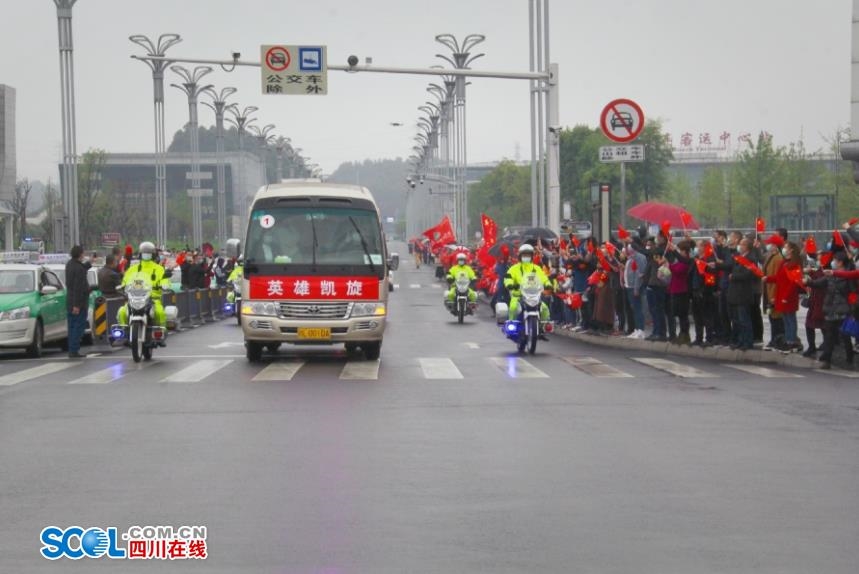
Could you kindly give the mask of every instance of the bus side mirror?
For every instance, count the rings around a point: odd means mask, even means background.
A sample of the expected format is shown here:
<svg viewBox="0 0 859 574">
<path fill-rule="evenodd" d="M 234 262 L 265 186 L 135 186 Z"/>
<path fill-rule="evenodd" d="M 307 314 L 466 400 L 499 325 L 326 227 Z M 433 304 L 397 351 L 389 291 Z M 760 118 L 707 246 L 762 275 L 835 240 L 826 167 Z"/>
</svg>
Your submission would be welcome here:
<svg viewBox="0 0 859 574">
<path fill-rule="evenodd" d="M 398 269 L 400 260 L 398 253 L 392 253 L 388 262 L 388 266 L 391 270 L 395 271 Z"/>
</svg>

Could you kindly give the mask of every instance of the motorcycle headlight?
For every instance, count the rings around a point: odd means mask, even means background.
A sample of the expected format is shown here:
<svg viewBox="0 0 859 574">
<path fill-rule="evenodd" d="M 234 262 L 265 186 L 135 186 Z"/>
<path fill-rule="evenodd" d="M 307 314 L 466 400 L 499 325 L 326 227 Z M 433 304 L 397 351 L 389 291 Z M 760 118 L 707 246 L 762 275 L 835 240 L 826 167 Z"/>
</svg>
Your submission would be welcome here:
<svg viewBox="0 0 859 574">
<path fill-rule="evenodd" d="M 251 302 L 249 303 L 244 303 L 242 307 L 242 314 L 272 316 L 278 316 L 278 304 L 271 302 Z"/>
<path fill-rule="evenodd" d="M 14 320 L 28 318 L 30 315 L 30 307 L 22 307 L 2 312 L 0 312 L 0 321 L 5 320 Z"/>
<path fill-rule="evenodd" d="M 371 303 L 354 303 L 352 308 L 351 317 L 376 316 L 382 316 L 386 314 L 386 308 L 385 303 L 377 302 Z"/>
</svg>

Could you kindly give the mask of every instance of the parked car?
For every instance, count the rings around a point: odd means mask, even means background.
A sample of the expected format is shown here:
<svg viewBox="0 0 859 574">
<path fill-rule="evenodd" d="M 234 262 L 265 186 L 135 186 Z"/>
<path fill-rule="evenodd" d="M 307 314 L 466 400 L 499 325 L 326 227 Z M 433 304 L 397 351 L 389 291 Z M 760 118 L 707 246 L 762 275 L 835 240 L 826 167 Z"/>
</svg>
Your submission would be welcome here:
<svg viewBox="0 0 859 574">
<path fill-rule="evenodd" d="M 24 348 L 30 357 L 37 358 L 41 356 L 44 344 L 54 343 L 65 346 L 67 342 L 67 324 L 66 293 L 64 285 L 55 273 L 43 266 L 27 264 L 1 264 L 0 269 L 0 348 Z"/>
</svg>

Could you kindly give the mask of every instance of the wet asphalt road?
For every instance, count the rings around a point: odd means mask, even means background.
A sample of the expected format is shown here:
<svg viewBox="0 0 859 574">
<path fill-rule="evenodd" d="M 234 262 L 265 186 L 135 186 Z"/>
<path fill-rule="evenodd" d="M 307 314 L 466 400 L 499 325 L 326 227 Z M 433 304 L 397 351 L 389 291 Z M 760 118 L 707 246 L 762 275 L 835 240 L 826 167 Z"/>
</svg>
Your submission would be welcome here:
<svg viewBox="0 0 859 574">
<path fill-rule="evenodd" d="M 539 345 L 537 356 L 517 357 L 483 308 L 460 327 L 441 307 L 441 290 L 426 267 L 418 271 L 405 256 L 390 303 L 390 321 L 378 370 L 334 348 L 287 349 L 258 366 L 244 360 L 240 330 L 229 320 L 175 335 L 150 365 L 135 367 L 126 351 L 71 362 L 58 352 L 36 362 L 5 352 L 0 364 L 0 572 L 417 572 L 678 572 L 856 573 L 859 555 L 859 380 L 814 372 L 748 373 L 718 362 L 664 357 L 679 364 L 681 377 L 654 366 L 655 354 L 634 356 L 558 338 Z M 206 562 L 50 561 L 39 556 L 39 532 L 47 525 L 115 526 L 189 524 L 208 526 Z"/>
</svg>

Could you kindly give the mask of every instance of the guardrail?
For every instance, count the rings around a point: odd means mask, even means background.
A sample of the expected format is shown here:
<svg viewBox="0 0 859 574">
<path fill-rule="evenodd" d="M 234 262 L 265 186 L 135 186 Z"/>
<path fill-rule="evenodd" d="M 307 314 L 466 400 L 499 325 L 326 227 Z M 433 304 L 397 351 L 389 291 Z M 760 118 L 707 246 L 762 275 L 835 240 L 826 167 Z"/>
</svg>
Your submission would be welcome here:
<svg viewBox="0 0 859 574">
<path fill-rule="evenodd" d="M 174 321 L 168 320 L 168 330 L 177 331 L 224 319 L 223 309 L 226 301 L 227 290 L 224 286 L 220 288 L 183 290 L 166 292 L 162 294 L 162 303 L 164 307 L 173 306 L 177 308 L 177 315 Z M 94 340 L 106 342 L 108 334 L 108 329 L 104 327 L 117 323 L 117 315 L 119 310 L 126 302 L 125 298 L 121 296 L 115 297 L 101 297 L 97 299 L 93 314 L 94 319 L 93 332 Z"/>
</svg>

